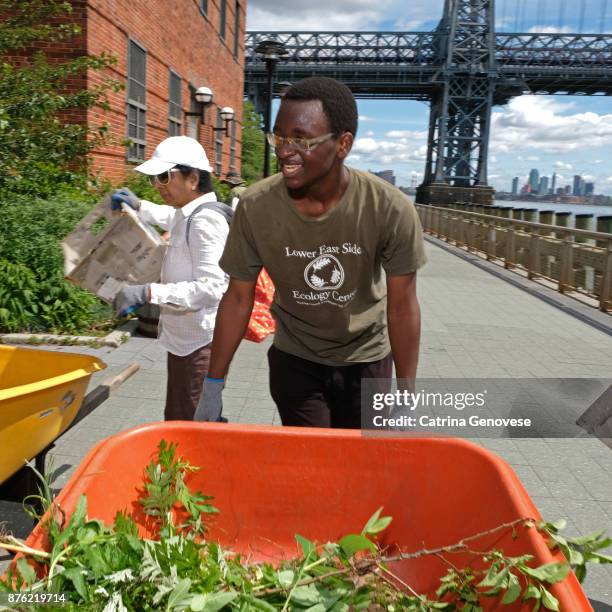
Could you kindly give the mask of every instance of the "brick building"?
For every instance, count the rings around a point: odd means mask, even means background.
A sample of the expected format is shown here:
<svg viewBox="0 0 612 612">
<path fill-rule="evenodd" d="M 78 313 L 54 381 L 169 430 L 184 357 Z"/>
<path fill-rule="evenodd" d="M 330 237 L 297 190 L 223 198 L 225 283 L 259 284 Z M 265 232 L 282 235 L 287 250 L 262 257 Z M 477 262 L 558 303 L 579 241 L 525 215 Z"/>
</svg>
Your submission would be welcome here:
<svg viewBox="0 0 612 612">
<path fill-rule="evenodd" d="M 167 136 L 183 134 L 197 138 L 204 146 L 217 176 L 225 175 L 230 169 L 239 171 L 244 70 L 244 45 L 246 0 L 97 0 L 71 0 L 73 11 L 71 19 L 80 24 L 83 35 L 52 49 L 51 55 L 69 56 L 106 53 L 114 55 L 118 61 L 107 75 L 126 85 L 125 89 L 108 95 L 110 109 L 90 109 L 83 117 L 73 116 L 71 120 L 87 120 L 91 126 L 110 124 L 110 143 L 91 155 L 92 169 L 115 183 L 122 180 L 132 166 L 149 157 L 157 144 Z M 196 116 L 185 116 L 185 111 L 194 112 L 199 109 L 193 94 L 201 86 L 210 87 L 214 96 L 212 104 L 206 107 L 204 125 Z M 227 105 L 235 110 L 235 120 L 229 124 L 229 136 L 212 129 L 225 127 L 219 111 Z M 90 72 L 86 78 L 89 89 L 100 84 L 105 74 Z"/>
</svg>

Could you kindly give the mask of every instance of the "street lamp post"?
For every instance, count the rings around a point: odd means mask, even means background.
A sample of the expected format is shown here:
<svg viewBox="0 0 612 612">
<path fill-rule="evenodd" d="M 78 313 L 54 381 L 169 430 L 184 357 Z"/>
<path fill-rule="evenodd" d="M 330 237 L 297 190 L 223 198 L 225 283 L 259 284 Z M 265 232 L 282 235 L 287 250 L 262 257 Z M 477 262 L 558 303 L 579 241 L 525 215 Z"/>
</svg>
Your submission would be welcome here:
<svg viewBox="0 0 612 612">
<path fill-rule="evenodd" d="M 270 132 L 271 128 L 272 107 L 273 95 L 274 74 L 277 62 L 279 61 L 280 57 L 288 53 L 283 43 L 273 40 L 263 40 L 255 47 L 255 52 L 261 55 L 265 61 L 267 73 L 267 88 L 266 107 L 264 117 L 264 129 L 265 133 Z M 263 171 L 264 177 L 270 176 L 270 146 L 266 137 L 264 140 L 264 167 Z"/>
</svg>

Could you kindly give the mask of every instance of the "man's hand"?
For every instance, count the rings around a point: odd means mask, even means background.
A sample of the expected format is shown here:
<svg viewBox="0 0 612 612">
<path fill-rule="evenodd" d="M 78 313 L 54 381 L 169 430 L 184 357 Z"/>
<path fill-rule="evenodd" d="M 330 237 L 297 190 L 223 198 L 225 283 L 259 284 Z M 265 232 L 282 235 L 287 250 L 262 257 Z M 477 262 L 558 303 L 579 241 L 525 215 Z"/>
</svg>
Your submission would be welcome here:
<svg viewBox="0 0 612 612">
<path fill-rule="evenodd" d="M 111 197 L 111 210 L 120 210 L 122 202 L 130 206 L 134 210 L 138 211 L 141 206 L 141 201 L 131 190 L 126 187 L 122 187 L 121 189 L 114 191 Z"/>
<path fill-rule="evenodd" d="M 113 301 L 113 305 L 118 317 L 124 317 L 131 313 L 141 306 L 145 304 L 149 301 L 149 284 L 143 285 L 126 285 L 118 292 Z"/>
<path fill-rule="evenodd" d="M 224 379 L 207 378 L 204 380 L 202 393 L 194 417 L 194 421 L 200 421 L 217 422 L 221 421 L 222 406 L 222 393 L 224 386 Z"/>
</svg>

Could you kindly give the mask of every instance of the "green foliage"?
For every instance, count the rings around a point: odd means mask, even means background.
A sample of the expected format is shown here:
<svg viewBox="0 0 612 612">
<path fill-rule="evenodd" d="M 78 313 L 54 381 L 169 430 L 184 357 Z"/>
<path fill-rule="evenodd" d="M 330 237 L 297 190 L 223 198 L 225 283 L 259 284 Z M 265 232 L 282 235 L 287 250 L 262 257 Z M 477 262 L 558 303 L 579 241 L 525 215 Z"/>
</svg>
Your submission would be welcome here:
<svg viewBox="0 0 612 612">
<path fill-rule="evenodd" d="M 175 458 L 176 452 L 176 444 L 167 444 L 163 439 L 159 444 L 157 460 L 153 458 L 145 470 L 147 481 L 145 485 L 146 495 L 140 500 L 146 514 L 156 518 L 160 528 L 172 528 L 174 524 L 174 509 L 178 505 L 188 512 L 186 527 L 193 527 L 197 532 L 201 532 L 201 523 L 200 516 L 204 513 L 218 513 L 217 509 L 208 503 L 211 497 L 205 496 L 199 492 L 191 493 L 185 482 L 185 477 L 189 474 L 200 470 L 180 458 Z"/>
<path fill-rule="evenodd" d="M 211 498 L 188 489 L 188 478 L 198 469 L 176 455 L 176 445 L 160 441 L 156 458 L 146 467 L 140 504 L 153 523 L 147 526 L 156 533 L 153 539 L 140 538 L 135 520 L 125 513 L 118 513 L 111 528 L 87 516 L 87 499 L 82 495 L 68 522 L 61 509 L 48 501 L 49 487 L 43 485 L 42 508 L 51 511 L 46 527 L 49 543 L 48 552 L 22 548 L 14 538 L 4 537 L 17 550 L 38 561 L 39 575 L 23 558 L 0 582 L 0 591 L 9 592 L 26 589 L 67 593 L 71 602 L 62 609 L 203 611 L 236 610 L 339 612 L 371 610 L 430 612 L 435 610 L 481 612 L 485 601 L 494 599 L 495 610 L 520 601 L 533 605 L 533 610 L 559 610 L 559 603 L 548 587 L 564 580 L 569 570 L 568 563 L 549 563 L 533 568 L 531 555 L 508 557 L 501 551 L 469 552 L 484 563 L 461 569 L 448 561 L 449 571 L 442 578 L 434 600 L 419 594 L 390 570 L 390 562 L 434 554 L 443 559 L 442 553 L 466 552 L 466 542 L 510 526 L 506 524 L 442 548 L 388 557 L 375 540 L 392 521 L 377 509 L 360 534 L 348 534 L 338 542 L 321 545 L 296 534 L 298 556 L 274 566 L 268 563 L 250 563 L 206 538 L 206 525 L 202 518 L 218 511 L 208 503 Z M 538 529 L 554 535 L 551 547 L 563 544 L 569 552 L 577 547 L 595 552 L 607 541 L 596 535 L 560 540 L 558 524 L 541 524 Z M 517 520 L 511 526 L 536 527 L 532 520 Z M 599 564 L 612 560 L 600 553 L 596 553 Z M 187 516 L 183 525 L 176 522 Z"/>
<path fill-rule="evenodd" d="M 553 547 L 558 547 L 563 553 L 572 567 L 580 582 L 584 582 L 587 572 L 586 563 L 603 564 L 612 563 L 612 556 L 600 552 L 612 545 L 612 540 L 602 531 L 594 532 L 585 536 L 575 537 L 563 537 L 560 532 L 566 527 L 566 521 L 560 520 L 553 523 L 542 522 L 538 525 L 538 529 L 549 537 Z"/>
<path fill-rule="evenodd" d="M 47 200 L 30 197 L 22 194 L 14 194 L 0 201 L 0 215 L 3 220 L 3 231 L 0 235 L 0 288 L 0 332 L 34 332 L 41 331 L 77 333 L 87 328 L 93 321 L 111 317 L 110 309 L 94 296 L 63 279 L 63 259 L 60 242 L 90 209 L 95 200 L 88 192 L 66 188 L 61 194 Z"/>
<path fill-rule="evenodd" d="M 30 328 L 37 314 L 38 310 L 36 299 L 38 287 L 35 276 L 27 267 L 18 263 L 13 263 L 4 259 L 0 259 L 0 329 L 9 332 L 18 332 Z"/>
<path fill-rule="evenodd" d="M 89 127 L 84 120 L 67 120 L 67 112 L 83 112 L 95 106 L 105 106 L 105 93 L 111 89 L 117 90 L 121 87 L 114 81 L 106 80 L 100 86 L 70 91 L 67 84 L 83 77 L 88 70 L 103 70 L 116 61 L 105 53 L 99 56 L 82 56 L 62 62 L 49 60 L 39 46 L 81 35 L 78 25 L 70 23 L 71 5 L 57 0 L 0 0 L 0 14 L 7 16 L 0 21 L 0 53 L 5 57 L 0 66 L 0 163 L 3 169 L 0 179 L 0 191 L 43 195 L 53 194 L 60 184 L 84 185 L 86 173 L 86 153 L 98 146 L 106 138 L 107 126 Z"/>
<path fill-rule="evenodd" d="M 260 120 L 251 102 L 245 100 L 243 108 L 242 137 L 241 175 L 249 185 L 250 184 L 263 178 L 264 142 L 264 135 L 260 124 Z"/>
<path fill-rule="evenodd" d="M 231 188 L 230 186 L 220 182 L 220 181 L 217 177 L 213 175 L 212 177 L 213 189 L 217 197 L 217 201 L 222 202 L 227 202 L 229 194 Z"/>
</svg>

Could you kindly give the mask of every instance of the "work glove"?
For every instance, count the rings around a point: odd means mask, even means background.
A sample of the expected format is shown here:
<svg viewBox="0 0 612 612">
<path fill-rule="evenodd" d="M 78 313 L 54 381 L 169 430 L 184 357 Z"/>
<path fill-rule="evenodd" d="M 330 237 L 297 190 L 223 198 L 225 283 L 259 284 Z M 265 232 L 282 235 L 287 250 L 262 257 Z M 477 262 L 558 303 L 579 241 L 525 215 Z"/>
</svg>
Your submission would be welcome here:
<svg viewBox="0 0 612 612">
<path fill-rule="evenodd" d="M 131 313 L 148 302 L 149 284 L 143 285 L 126 285 L 118 292 L 113 301 L 113 305 L 118 317 L 124 317 Z"/>
<path fill-rule="evenodd" d="M 120 210 L 122 202 L 130 206 L 133 210 L 137 211 L 140 210 L 141 205 L 141 201 L 128 187 L 122 187 L 121 189 L 114 191 L 111 197 L 111 210 Z"/>
<path fill-rule="evenodd" d="M 223 406 L 222 403 L 222 393 L 224 386 L 224 379 L 216 379 L 206 377 L 203 383 L 203 388 L 197 408 L 194 415 L 194 421 L 227 422 L 221 415 Z"/>
</svg>

